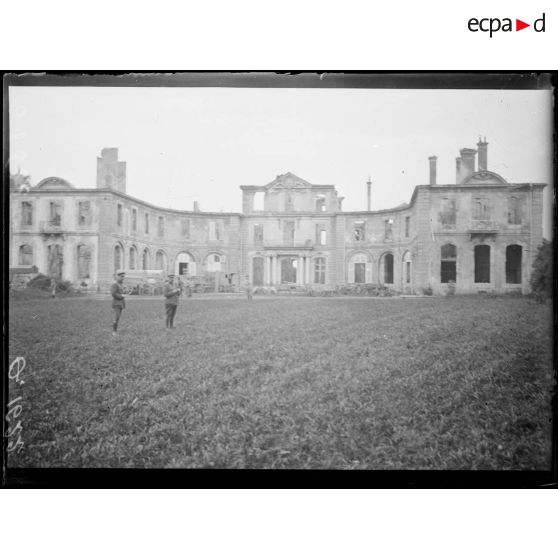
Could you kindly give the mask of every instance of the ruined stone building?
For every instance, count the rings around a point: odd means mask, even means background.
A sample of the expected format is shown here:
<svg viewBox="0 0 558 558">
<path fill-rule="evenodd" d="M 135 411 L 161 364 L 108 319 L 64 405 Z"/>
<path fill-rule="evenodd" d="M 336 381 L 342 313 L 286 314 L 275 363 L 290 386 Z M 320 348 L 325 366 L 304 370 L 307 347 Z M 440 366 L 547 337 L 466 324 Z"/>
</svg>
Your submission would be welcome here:
<svg viewBox="0 0 558 558">
<path fill-rule="evenodd" d="M 410 201 L 392 209 L 370 211 L 370 199 L 366 210 L 345 212 L 335 185 L 314 185 L 288 172 L 261 186 L 242 185 L 242 213 L 186 211 L 161 208 L 132 197 L 126 191 L 126 163 L 119 161 L 117 148 L 104 148 L 97 163 L 97 188 L 77 188 L 58 176 L 46 178 L 34 186 L 18 186 L 14 180 L 11 190 L 10 267 L 36 266 L 40 272 L 101 290 L 113 281 L 116 268 L 173 271 L 180 274 L 200 275 L 223 271 L 240 278 L 248 275 L 255 286 L 303 285 L 326 289 L 342 284 L 364 283 L 385 285 L 399 292 L 419 293 L 429 289 L 438 294 L 451 286 L 457 293 L 527 291 L 533 258 L 542 238 L 542 198 L 544 183 L 510 183 L 487 168 L 487 142 L 479 141 L 476 149 L 462 149 L 457 160 L 455 184 L 436 183 L 436 157 L 430 157 L 430 183 L 416 186 Z"/>
</svg>

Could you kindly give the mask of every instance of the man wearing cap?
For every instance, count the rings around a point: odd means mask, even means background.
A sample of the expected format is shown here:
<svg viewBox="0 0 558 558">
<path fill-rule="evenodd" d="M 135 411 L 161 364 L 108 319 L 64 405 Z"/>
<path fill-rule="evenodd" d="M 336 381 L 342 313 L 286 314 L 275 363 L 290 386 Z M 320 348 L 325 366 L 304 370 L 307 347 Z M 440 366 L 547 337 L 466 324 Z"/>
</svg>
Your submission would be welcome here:
<svg viewBox="0 0 558 558">
<path fill-rule="evenodd" d="M 122 311 L 125 307 L 125 303 L 123 282 L 125 277 L 125 273 L 124 270 L 117 270 L 117 278 L 116 282 L 112 285 L 111 289 L 112 301 L 112 307 L 114 311 L 113 335 L 116 335 L 118 324 Z"/>
<path fill-rule="evenodd" d="M 179 296 L 181 289 L 174 285 L 175 274 L 169 274 L 165 284 L 163 293 L 165 297 L 166 321 L 166 328 L 174 328 L 173 323 L 179 300 Z"/>
</svg>

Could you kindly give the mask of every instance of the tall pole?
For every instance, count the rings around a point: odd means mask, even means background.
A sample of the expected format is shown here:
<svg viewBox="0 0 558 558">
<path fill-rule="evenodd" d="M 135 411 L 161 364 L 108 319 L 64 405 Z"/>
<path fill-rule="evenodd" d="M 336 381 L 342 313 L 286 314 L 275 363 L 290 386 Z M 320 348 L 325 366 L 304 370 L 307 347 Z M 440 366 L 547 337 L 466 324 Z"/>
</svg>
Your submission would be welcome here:
<svg viewBox="0 0 558 558">
<path fill-rule="evenodd" d="M 370 177 L 370 175 L 367 182 L 367 211 L 370 211 L 371 209 L 371 187 L 372 183 Z"/>
</svg>

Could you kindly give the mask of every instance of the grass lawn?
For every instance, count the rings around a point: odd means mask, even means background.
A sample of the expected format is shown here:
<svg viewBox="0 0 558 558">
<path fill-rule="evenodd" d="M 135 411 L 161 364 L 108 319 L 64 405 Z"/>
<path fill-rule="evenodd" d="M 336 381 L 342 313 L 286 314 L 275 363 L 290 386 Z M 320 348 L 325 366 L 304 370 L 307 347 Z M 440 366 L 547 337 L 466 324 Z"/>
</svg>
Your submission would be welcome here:
<svg viewBox="0 0 558 558">
<path fill-rule="evenodd" d="M 458 297 L 445 298 L 395 299 L 302 298 L 298 297 L 212 300 L 196 298 L 181 301 L 173 330 L 165 330 L 163 300 L 128 300 L 117 337 L 112 337 L 110 301 L 83 299 L 10 301 L 10 362 L 18 355 L 26 359 L 22 385 L 10 384 L 10 399 L 20 396 L 23 450 L 9 457 L 10 467 L 138 467 L 466 469 L 551 469 L 551 391 L 554 383 L 551 362 L 551 308 L 524 298 Z"/>
</svg>

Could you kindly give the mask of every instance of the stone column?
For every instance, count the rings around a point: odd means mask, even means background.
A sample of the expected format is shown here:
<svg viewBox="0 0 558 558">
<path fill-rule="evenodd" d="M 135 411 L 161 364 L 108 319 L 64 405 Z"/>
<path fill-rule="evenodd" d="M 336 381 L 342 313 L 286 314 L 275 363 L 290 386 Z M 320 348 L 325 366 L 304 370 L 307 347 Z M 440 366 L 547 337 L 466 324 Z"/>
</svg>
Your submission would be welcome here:
<svg viewBox="0 0 558 558">
<path fill-rule="evenodd" d="M 280 263 L 279 256 L 275 255 L 275 269 L 274 282 L 277 284 L 281 282 L 281 267 Z"/>
<path fill-rule="evenodd" d="M 276 274 L 277 260 L 277 256 L 273 255 L 270 259 L 271 259 L 271 284 L 275 284 L 276 280 L 275 281 Z"/>
<path fill-rule="evenodd" d="M 271 283 L 270 278 L 270 257 L 266 255 L 264 261 L 265 262 L 264 269 L 264 285 L 268 285 Z"/>
<path fill-rule="evenodd" d="M 299 286 L 300 285 L 304 284 L 304 272 L 303 261 L 303 257 L 299 255 L 297 258 L 297 267 L 296 282 Z"/>
</svg>

